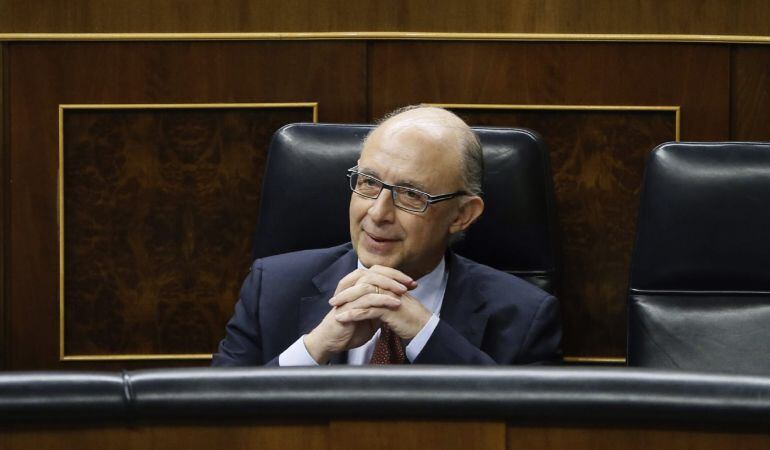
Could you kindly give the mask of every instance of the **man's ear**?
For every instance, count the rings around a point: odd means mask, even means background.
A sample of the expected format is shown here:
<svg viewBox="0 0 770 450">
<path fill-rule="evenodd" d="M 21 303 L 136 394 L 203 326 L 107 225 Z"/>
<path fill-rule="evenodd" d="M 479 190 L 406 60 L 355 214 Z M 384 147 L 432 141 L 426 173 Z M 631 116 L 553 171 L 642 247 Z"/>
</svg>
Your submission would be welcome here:
<svg viewBox="0 0 770 450">
<path fill-rule="evenodd" d="M 484 209 L 484 202 L 482 198 L 478 196 L 468 196 L 462 198 L 457 215 L 451 225 L 449 230 L 451 234 L 459 233 L 465 230 L 480 217 Z"/>
</svg>

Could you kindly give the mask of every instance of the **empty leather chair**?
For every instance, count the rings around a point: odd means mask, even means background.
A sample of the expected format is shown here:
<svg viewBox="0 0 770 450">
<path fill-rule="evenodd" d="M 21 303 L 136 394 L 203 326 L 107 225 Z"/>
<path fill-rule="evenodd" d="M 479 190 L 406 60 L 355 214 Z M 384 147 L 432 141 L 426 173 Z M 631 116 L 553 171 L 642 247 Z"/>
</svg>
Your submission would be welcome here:
<svg viewBox="0 0 770 450">
<path fill-rule="evenodd" d="M 257 258 L 296 250 L 329 247 L 349 241 L 348 208 L 351 194 L 345 172 L 356 164 L 364 137 L 373 129 L 373 125 L 290 124 L 277 131 L 270 145 L 263 185 L 258 224 L 254 241 L 253 256 Z M 547 149 L 540 137 L 528 130 L 504 128 L 474 128 L 481 141 L 484 150 L 485 170 L 483 188 L 486 209 L 481 218 L 454 247 L 458 253 L 474 260 L 517 275 L 553 293 L 557 277 L 557 259 L 555 204 Z"/>
<path fill-rule="evenodd" d="M 629 329 L 628 336 L 628 364 L 638 366 L 754 374 L 770 374 L 770 143 L 666 143 L 654 149 L 647 163 L 638 216 L 637 235 L 632 261 L 628 302 Z"/>
</svg>

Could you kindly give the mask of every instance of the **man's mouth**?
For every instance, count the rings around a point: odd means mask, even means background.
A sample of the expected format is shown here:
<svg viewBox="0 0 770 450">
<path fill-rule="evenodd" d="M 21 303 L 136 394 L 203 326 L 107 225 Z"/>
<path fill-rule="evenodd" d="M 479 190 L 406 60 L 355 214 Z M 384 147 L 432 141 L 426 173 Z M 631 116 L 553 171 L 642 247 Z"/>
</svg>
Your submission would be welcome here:
<svg viewBox="0 0 770 450">
<path fill-rule="evenodd" d="M 398 241 L 398 239 L 379 235 L 368 232 L 364 230 L 364 233 L 373 241 L 377 243 L 381 243 L 384 244 Z"/>
</svg>

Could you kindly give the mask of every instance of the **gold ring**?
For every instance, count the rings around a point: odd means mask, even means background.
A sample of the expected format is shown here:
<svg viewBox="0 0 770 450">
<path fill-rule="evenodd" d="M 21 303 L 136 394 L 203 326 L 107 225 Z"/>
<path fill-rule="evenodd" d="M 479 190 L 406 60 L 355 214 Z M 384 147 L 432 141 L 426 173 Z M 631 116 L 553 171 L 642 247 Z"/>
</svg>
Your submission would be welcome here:
<svg viewBox="0 0 770 450">
<path fill-rule="evenodd" d="M 375 286 L 377 285 L 373 286 L 375 287 L 375 290 L 376 294 L 380 294 L 380 290 L 379 286 Z"/>
</svg>

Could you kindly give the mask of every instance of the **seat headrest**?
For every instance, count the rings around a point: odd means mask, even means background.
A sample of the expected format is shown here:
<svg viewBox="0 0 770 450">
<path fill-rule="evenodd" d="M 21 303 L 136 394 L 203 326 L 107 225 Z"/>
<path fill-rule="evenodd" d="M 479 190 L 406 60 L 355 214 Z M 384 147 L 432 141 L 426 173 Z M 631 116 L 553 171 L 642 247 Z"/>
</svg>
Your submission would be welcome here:
<svg viewBox="0 0 770 450">
<path fill-rule="evenodd" d="M 303 249 L 328 247 L 349 241 L 348 206 L 351 194 L 346 179 L 346 170 L 356 165 L 364 138 L 375 127 L 371 125 L 290 124 L 276 132 L 270 146 L 263 185 L 260 212 L 253 253 L 254 258 Z M 483 146 L 485 166 L 483 189 L 486 208 L 480 220 L 469 229 L 464 240 L 455 245 L 457 252 L 474 260 L 509 272 L 550 277 L 555 272 L 557 264 L 555 238 L 556 223 L 553 190 L 547 151 L 541 139 L 531 131 L 506 128 L 474 128 Z"/>
<path fill-rule="evenodd" d="M 653 150 L 647 164 L 641 197 L 630 285 L 632 291 L 701 291 L 718 292 L 741 291 L 770 291 L 770 164 L 770 143 L 666 143 Z"/>
</svg>

